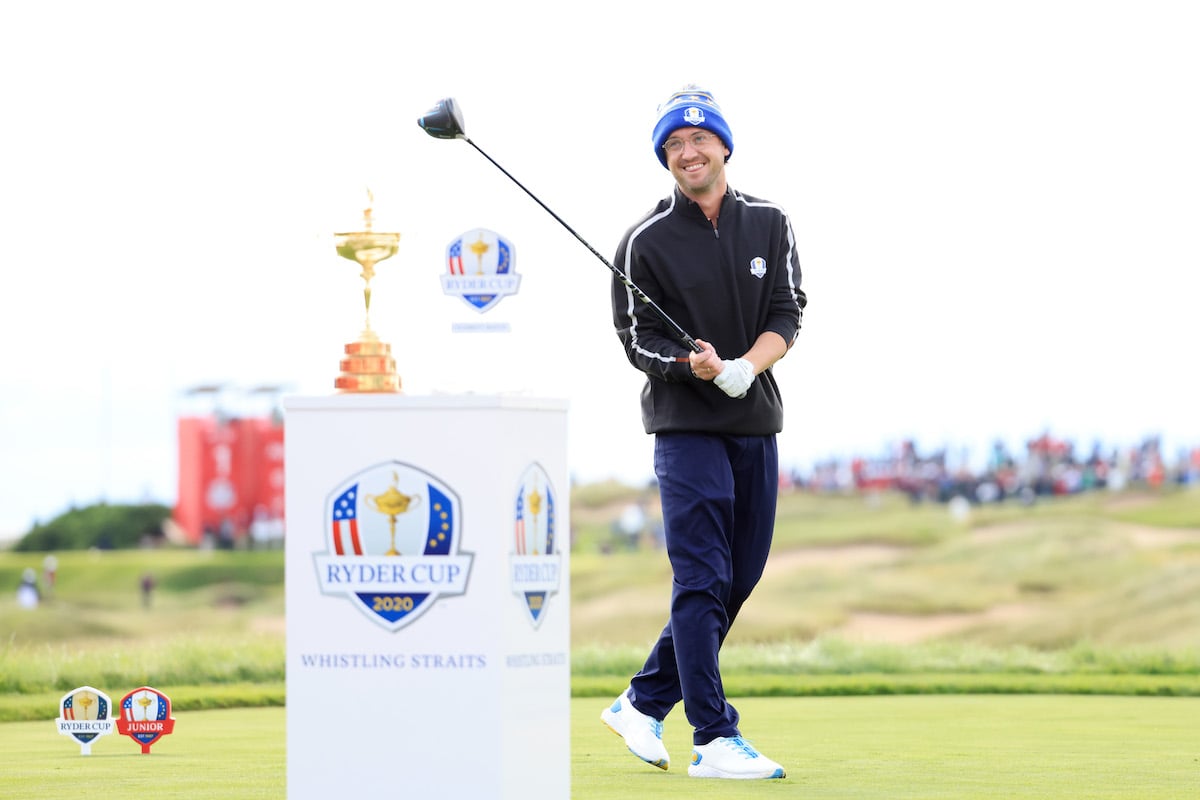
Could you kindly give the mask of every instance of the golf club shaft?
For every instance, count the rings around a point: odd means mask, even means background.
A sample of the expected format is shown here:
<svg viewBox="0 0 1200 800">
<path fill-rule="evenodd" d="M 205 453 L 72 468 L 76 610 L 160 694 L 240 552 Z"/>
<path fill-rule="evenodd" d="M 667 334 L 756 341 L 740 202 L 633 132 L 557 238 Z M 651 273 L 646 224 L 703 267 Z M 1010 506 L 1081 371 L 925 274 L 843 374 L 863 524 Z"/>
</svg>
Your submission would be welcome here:
<svg viewBox="0 0 1200 800">
<path fill-rule="evenodd" d="M 694 352 L 700 353 L 702 350 L 695 340 L 633 282 L 590 244 L 558 215 L 544 203 L 509 172 L 469 138 L 464 135 L 460 136 L 534 200 L 603 263 L 641 302 L 645 303 L 658 318 L 671 329 L 677 339 Z"/>
</svg>

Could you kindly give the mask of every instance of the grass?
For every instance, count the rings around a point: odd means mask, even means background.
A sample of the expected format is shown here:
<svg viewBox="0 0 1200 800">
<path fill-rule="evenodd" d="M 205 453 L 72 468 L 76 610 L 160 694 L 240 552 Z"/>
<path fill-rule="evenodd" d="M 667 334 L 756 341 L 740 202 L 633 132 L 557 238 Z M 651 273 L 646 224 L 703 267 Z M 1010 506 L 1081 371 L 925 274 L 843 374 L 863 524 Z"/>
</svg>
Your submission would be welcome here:
<svg viewBox="0 0 1200 800">
<path fill-rule="evenodd" d="M 93 741 L 91 756 L 80 756 L 78 743 L 58 733 L 53 722 L 25 722 L 0 725 L 0 746 L 5 754 L 3 772 L 4 796 L 43 800 L 99 791 L 100 796 L 234 800 L 285 797 L 286 773 L 285 711 L 277 707 L 182 713 L 173 705 L 176 731 L 153 744 L 149 754 L 142 754 L 138 744 L 116 732 Z"/>
<path fill-rule="evenodd" d="M 600 706 L 623 689 L 665 620 L 671 574 L 662 550 L 612 551 L 610 523 L 636 492 L 611 485 L 581 488 L 572 496 L 572 797 L 604 800 L 640 795 L 669 798 L 786 796 L 812 798 L 1170 798 L 1194 796 L 1200 767 L 1194 732 L 1200 701 L 1200 491 L 1102 495 L 976 509 L 963 521 L 936 505 L 911 506 L 899 497 L 820 497 L 797 493 L 782 497 L 772 562 L 722 651 L 723 673 L 748 735 L 790 770 L 786 780 L 735 786 L 687 779 L 688 727 L 679 709 L 667 722 L 667 745 L 677 761 L 667 774 L 638 763 L 597 720 Z M 149 791 L 160 797 L 237 798 L 281 797 L 286 789 L 283 554 L 162 550 L 59 554 L 59 585 L 37 611 L 19 610 L 8 592 L 0 596 L 0 772 L 5 795 L 40 800 L 95 785 L 114 795 Z M 171 696 L 178 729 L 143 756 L 135 744 L 114 734 L 97 743 L 87 759 L 52 727 L 61 695 L 85 683 L 100 687 L 115 699 L 140 684 L 156 686 Z M 0 553 L 0 585 L 15 587 L 23 568 L 40 568 L 41 554 Z M 158 580 L 152 604 L 143 608 L 138 581 L 148 571 Z"/>
<path fill-rule="evenodd" d="M 912 505 L 900 496 L 817 496 L 798 492 L 782 495 L 772 561 L 727 641 L 722 660 L 727 681 L 744 694 L 807 695 L 883 692 L 1102 692 L 1196 696 L 1200 661 L 1200 490 L 1175 490 L 1158 493 L 1100 493 L 1039 503 L 975 508 L 965 521 L 936 504 Z M 83 684 L 172 686 L 186 709 L 284 701 L 283 553 L 167 550 L 59 553 L 59 581 L 52 595 L 35 612 L 17 609 L 12 595 L 0 595 L 0 720 L 33 719 L 67 691 Z M 571 499 L 575 541 L 571 559 L 573 692 L 598 696 L 615 693 L 637 668 L 664 621 L 670 588 L 670 567 L 662 549 L 612 550 L 610 526 L 624 504 L 646 493 L 611 484 L 577 488 Z M 0 553 L 0 584 L 16 585 L 23 568 L 40 568 L 41 554 Z M 151 605 L 144 608 L 138 583 L 147 572 L 158 581 Z"/>
<path fill-rule="evenodd" d="M 583 697 L 571 702 L 572 797 L 578 800 L 624 800 L 631 796 L 686 800 L 709 797 L 952 799 L 956 800 L 1062 798 L 1165 800 L 1194 796 L 1200 767 L 1194 724 L 1200 716 L 1200 699 L 1116 697 L 1020 696 L 889 696 L 772 699 L 736 698 L 746 732 L 764 752 L 787 767 L 784 780 L 737 783 L 691 779 L 685 773 L 691 738 L 684 720 L 668 717 L 663 738 L 673 759 L 670 771 L 663 772 L 637 761 L 598 720 L 600 701 Z M 283 797 L 286 788 L 285 711 L 279 707 L 176 713 L 176 732 L 155 744 L 149 756 L 117 733 L 95 742 L 90 757 L 79 756 L 77 745 L 44 721 L 0 724 L 5 794 L 27 800 L 55 800 L 89 786 L 102 787 L 104 796 L 149 796 L 195 800 L 242 800 Z"/>
<path fill-rule="evenodd" d="M 1200 603 L 1188 602 L 1200 594 L 1200 526 L 1187 527 L 1200 517 L 1200 489 L 1148 494 L 1098 494 L 1045 501 L 1029 508 L 1015 504 L 974 509 L 966 521 L 954 519 L 943 505 L 912 505 L 898 495 L 822 497 L 792 492 L 781 499 L 773 555 L 763 579 L 730 634 L 730 644 L 809 639 L 831 634 L 852 634 L 864 614 L 885 615 L 894 642 L 902 627 L 954 614 L 962 617 L 945 636 L 967 643 L 1061 649 L 1082 641 L 1113 648 L 1139 647 L 1194 648 L 1200 640 Z M 602 552 L 612 535 L 604 525 L 580 529 L 572 557 L 573 644 L 647 642 L 659 633 L 669 597 L 670 567 L 662 550 Z"/>
<path fill-rule="evenodd" d="M 736 700 L 747 734 L 765 752 L 788 769 L 786 780 L 736 785 L 688 779 L 684 767 L 691 740 L 686 725 L 668 718 L 664 740 L 674 760 L 666 774 L 639 765 L 602 726 L 590 724 L 594 707 L 573 702 L 573 797 L 611 799 L 624 796 L 678 797 L 931 798 L 1181 798 L 1194 793 L 1198 762 L 1194 739 L 1194 714 L 1200 711 L 1200 700 L 1113 698 L 942 696 Z M 614 746 L 623 760 L 613 761 Z"/>
</svg>

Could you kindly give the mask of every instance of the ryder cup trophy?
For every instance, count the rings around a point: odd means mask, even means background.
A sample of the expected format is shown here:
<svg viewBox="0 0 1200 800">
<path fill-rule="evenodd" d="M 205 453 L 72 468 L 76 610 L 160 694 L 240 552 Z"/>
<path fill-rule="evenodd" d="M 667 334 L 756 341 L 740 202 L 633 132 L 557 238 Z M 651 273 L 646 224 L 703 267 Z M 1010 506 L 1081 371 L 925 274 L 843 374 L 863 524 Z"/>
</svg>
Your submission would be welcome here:
<svg viewBox="0 0 1200 800">
<path fill-rule="evenodd" d="M 397 373 L 395 360 L 391 353 L 391 345 L 380 341 L 370 324 L 371 280 L 374 276 L 376 264 L 394 255 L 397 250 L 400 233 L 374 232 L 372 217 L 373 196 L 368 192 L 368 207 L 364 209 L 363 229 L 359 231 L 334 234 L 337 254 L 360 265 L 364 282 L 365 319 L 364 328 L 357 340 L 344 346 L 345 357 L 340 360 L 341 373 L 335 381 L 337 391 L 348 393 L 400 392 L 400 379 Z"/>
</svg>

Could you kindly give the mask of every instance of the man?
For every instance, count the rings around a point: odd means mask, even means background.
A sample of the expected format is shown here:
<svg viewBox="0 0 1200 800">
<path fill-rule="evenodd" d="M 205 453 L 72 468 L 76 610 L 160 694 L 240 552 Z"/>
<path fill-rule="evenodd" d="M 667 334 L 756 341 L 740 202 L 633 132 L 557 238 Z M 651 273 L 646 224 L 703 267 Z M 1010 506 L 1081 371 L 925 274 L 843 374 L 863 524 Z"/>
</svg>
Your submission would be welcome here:
<svg viewBox="0 0 1200 800">
<path fill-rule="evenodd" d="M 772 538 L 778 486 L 776 435 L 782 428 L 782 398 L 769 368 L 788 352 L 798 332 L 806 301 L 789 218 L 779 206 L 729 189 L 724 167 L 734 148 L 730 129 L 711 94 L 690 85 L 663 103 L 652 136 L 657 157 L 677 182 L 673 192 L 625 233 L 614 264 L 685 330 L 697 336 L 698 354 L 684 345 L 616 278 L 613 283 L 614 323 L 630 362 L 647 376 L 641 400 L 644 429 L 655 436 L 654 464 L 661 497 L 667 551 L 674 574 L 669 621 L 631 685 L 600 717 L 640 759 L 666 770 L 670 759 L 661 739 L 663 720 L 680 700 L 694 732 L 690 776 L 741 779 L 783 778 L 784 768 L 757 751 L 740 735 L 738 713 L 725 697 L 717 653 L 739 611 L 763 572 Z"/>
</svg>

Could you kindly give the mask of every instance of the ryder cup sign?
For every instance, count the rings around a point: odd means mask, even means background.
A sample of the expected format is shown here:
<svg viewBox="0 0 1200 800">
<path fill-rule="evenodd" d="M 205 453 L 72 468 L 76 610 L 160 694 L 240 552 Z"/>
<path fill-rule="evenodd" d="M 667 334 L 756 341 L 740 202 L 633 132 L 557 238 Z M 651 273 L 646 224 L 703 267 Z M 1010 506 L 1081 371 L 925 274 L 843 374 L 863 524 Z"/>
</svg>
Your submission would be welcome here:
<svg viewBox="0 0 1200 800">
<path fill-rule="evenodd" d="M 60 714 L 56 722 L 59 733 L 70 737 L 79 743 L 81 755 L 91 755 L 91 745 L 98 737 L 112 733 L 116 722 L 112 717 L 112 704 L 107 694 L 90 686 L 82 686 L 64 695 L 60 701 Z"/>
<path fill-rule="evenodd" d="M 515 269 L 515 251 L 512 243 L 488 229 L 474 229 L 462 234 L 447 246 L 447 272 L 441 278 L 444 294 L 459 297 L 466 303 L 480 313 L 486 312 L 506 296 L 517 293 L 521 279 Z"/>
<path fill-rule="evenodd" d="M 533 628 L 540 626 L 550 598 L 559 591 L 562 563 L 562 544 L 558 536 L 557 494 L 547 473 L 539 464 L 534 463 L 527 467 L 518 485 L 515 500 L 514 536 L 510 560 L 510 588 L 519 598 Z"/>
<path fill-rule="evenodd" d="M 555 800 L 570 799 L 570 498 L 565 446 L 567 402 L 560 399 L 473 392 L 457 394 L 350 394 L 285 398 L 287 449 L 287 777 L 287 800 L 384 797 Z"/>
<path fill-rule="evenodd" d="M 318 583 L 323 594 L 343 597 L 376 624 L 393 632 L 420 617 L 442 596 L 464 594 L 473 556 L 459 553 L 461 511 L 457 495 L 437 478 L 411 465 L 393 461 L 370 467 L 344 481 L 329 494 L 324 517 L 326 551 L 314 555 Z"/>
<path fill-rule="evenodd" d="M 142 686 L 128 693 L 122 698 L 120 715 L 117 722 L 117 729 L 120 734 L 128 737 L 140 746 L 142 754 L 150 754 L 151 746 L 164 736 L 172 734 L 174 730 L 175 719 L 172 715 L 170 698 L 157 689 L 147 686 Z"/>
</svg>

